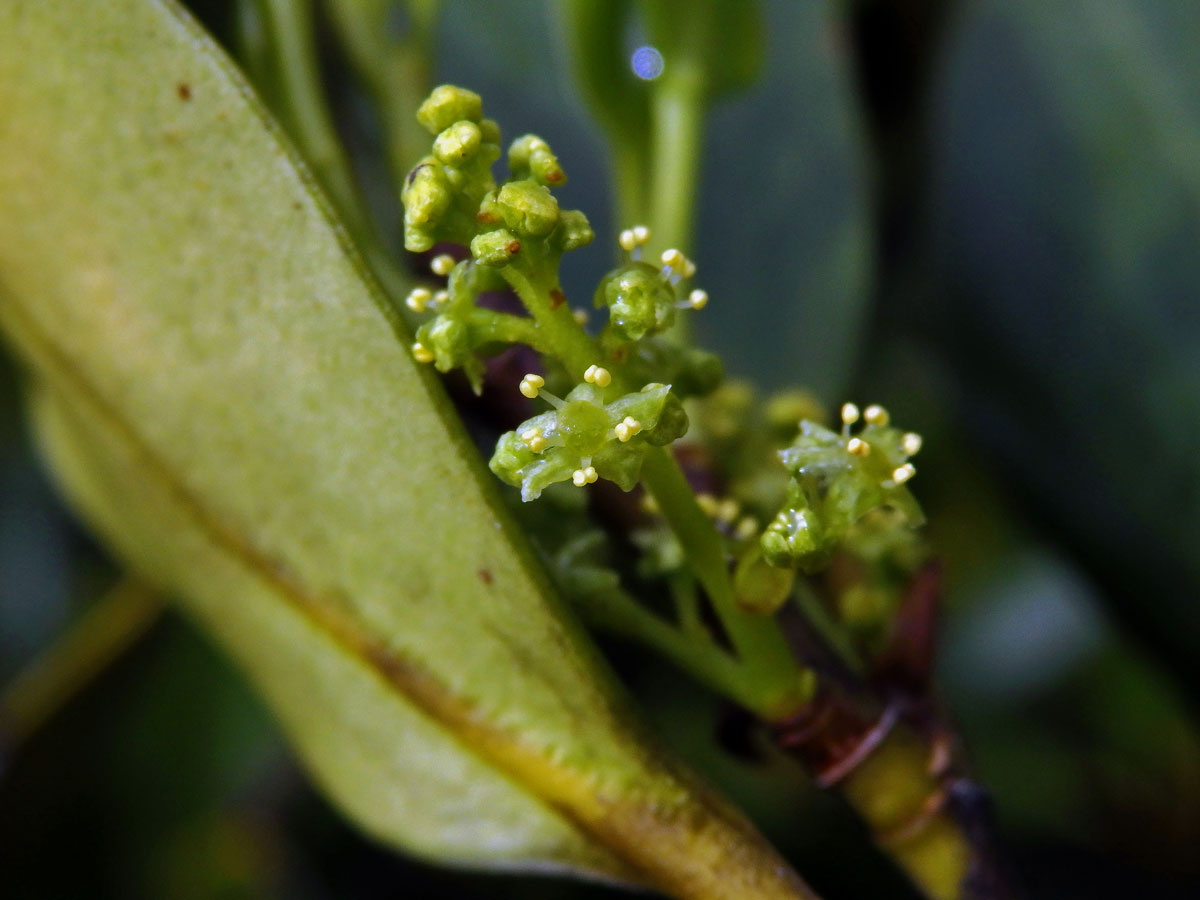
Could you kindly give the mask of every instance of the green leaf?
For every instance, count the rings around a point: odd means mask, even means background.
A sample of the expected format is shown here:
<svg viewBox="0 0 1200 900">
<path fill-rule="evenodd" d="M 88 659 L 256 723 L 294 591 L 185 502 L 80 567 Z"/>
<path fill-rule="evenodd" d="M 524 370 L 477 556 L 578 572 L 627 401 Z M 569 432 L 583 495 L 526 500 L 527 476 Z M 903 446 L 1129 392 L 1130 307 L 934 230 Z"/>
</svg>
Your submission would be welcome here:
<svg viewBox="0 0 1200 900">
<path fill-rule="evenodd" d="M 574 620 L 565 615 L 499 502 L 487 474 L 428 373 L 412 361 L 404 328 L 377 290 L 310 178 L 234 68 L 175 4 L 153 0 L 115 0 L 102 4 L 5 4 L 0 13 L 0 324 L 32 374 L 39 434 L 67 494 L 122 559 L 179 598 L 191 615 L 220 639 L 263 692 L 316 779 L 349 816 L 380 840 L 427 857 L 472 866 L 562 869 L 649 883 L 683 898 L 812 896 L 749 826 L 663 755 L 639 729 Z"/>
</svg>

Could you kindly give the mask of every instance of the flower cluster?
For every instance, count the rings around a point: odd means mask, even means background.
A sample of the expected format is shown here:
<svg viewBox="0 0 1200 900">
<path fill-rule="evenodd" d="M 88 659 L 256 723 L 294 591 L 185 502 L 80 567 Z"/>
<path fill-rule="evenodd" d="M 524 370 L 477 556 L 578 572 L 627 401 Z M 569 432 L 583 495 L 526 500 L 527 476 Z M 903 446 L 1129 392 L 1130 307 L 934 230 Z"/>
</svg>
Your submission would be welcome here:
<svg viewBox="0 0 1200 900">
<path fill-rule="evenodd" d="M 441 241 L 470 246 L 474 260 L 485 266 L 504 266 L 520 255 L 558 258 L 563 252 L 587 245 L 595 238 L 586 216 L 578 210 L 561 210 L 549 187 L 563 185 L 567 177 L 545 140 L 528 134 L 513 141 L 508 156 L 510 179 L 498 187 L 490 167 L 500 156 L 501 131 L 494 121 L 483 117 L 481 98 L 475 92 L 445 84 L 435 89 L 418 110 L 418 120 L 434 137 L 432 152 L 409 173 L 401 197 L 405 215 L 405 247 L 414 252 L 425 252 Z"/>
<path fill-rule="evenodd" d="M 504 481 L 521 487 L 524 500 L 536 498 L 547 485 L 564 480 L 583 487 L 603 477 L 628 491 L 636 484 L 647 447 L 668 444 L 684 433 L 688 425 L 680 397 L 710 392 L 721 380 L 721 365 L 714 355 L 654 337 L 671 327 L 680 309 L 702 309 L 709 299 L 703 290 L 683 286 L 695 273 L 695 264 L 677 249 L 663 251 L 656 266 L 641 259 L 651 233 L 641 225 L 622 232 L 618 242 L 627 257 L 625 263 L 604 278 L 595 293 L 596 306 L 608 309 L 608 322 L 597 339 L 584 332 L 584 311 L 571 312 L 557 282 L 562 254 L 592 242 L 594 233 L 582 212 L 561 209 L 551 189 L 566 183 L 566 175 L 549 145 L 534 134 L 516 138 L 508 150 L 509 178 L 498 185 L 490 167 L 500 157 L 499 126 L 484 117 L 477 93 L 446 85 L 435 89 L 417 114 L 421 123 L 434 137 L 432 152 L 409 173 L 402 195 L 407 249 L 425 252 L 444 242 L 468 248 L 471 258 L 459 261 L 446 253 L 432 258 L 432 274 L 449 278 L 445 289 L 418 287 L 409 294 L 406 305 L 415 313 L 436 313 L 418 328 L 412 356 L 445 372 L 462 368 L 477 391 L 481 389 L 486 357 L 513 344 L 525 344 L 538 351 L 548 372 L 571 374 L 573 386 L 563 401 L 545 392 L 542 376 L 528 375 L 519 388 L 529 398 L 544 396 L 555 409 L 532 418 L 500 438 L 490 467 Z M 504 313 L 479 305 L 481 293 L 512 287 L 528 314 Z"/>
</svg>

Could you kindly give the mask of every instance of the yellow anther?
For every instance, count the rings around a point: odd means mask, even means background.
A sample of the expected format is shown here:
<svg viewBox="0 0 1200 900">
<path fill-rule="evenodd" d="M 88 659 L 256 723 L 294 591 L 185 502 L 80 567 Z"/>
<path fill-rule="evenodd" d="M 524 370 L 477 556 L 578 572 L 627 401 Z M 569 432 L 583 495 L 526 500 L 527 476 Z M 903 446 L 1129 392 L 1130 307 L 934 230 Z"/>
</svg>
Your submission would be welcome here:
<svg viewBox="0 0 1200 900">
<path fill-rule="evenodd" d="M 426 308 L 433 299 L 433 294 L 429 289 L 422 287 L 417 287 L 412 290 L 405 299 L 406 306 L 415 312 L 424 312 Z"/>
<path fill-rule="evenodd" d="M 847 451 L 852 454 L 861 457 L 867 457 L 870 453 L 870 445 L 865 441 L 856 437 L 852 437 L 847 443 Z"/>
<path fill-rule="evenodd" d="M 622 249 L 631 252 L 637 248 L 647 243 L 650 238 L 650 231 L 645 225 L 639 225 L 622 231 L 619 236 L 618 242 Z"/>
<path fill-rule="evenodd" d="M 758 522 L 754 517 L 748 516 L 744 516 L 737 524 L 734 531 L 734 537 L 739 540 L 748 540 L 754 537 L 758 531 Z"/>
<path fill-rule="evenodd" d="M 548 443 L 541 428 L 533 427 L 521 433 L 519 438 L 535 453 L 540 453 L 547 447 Z"/>
<path fill-rule="evenodd" d="M 439 254 L 430 261 L 430 268 L 433 273 L 440 276 L 447 276 L 455 266 L 456 262 L 453 256 L 446 254 Z"/>
<path fill-rule="evenodd" d="M 702 493 L 696 496 L 696 500 L 697 504 L 705 514 L 712 518 L 716 518 L 720 510 L 720 503 L 712 494 Z"/>
<path fill-rule="evenodd" d="M 642 496 L 641 505 L 641 509 L 646 513 L 650 515 L 656 515 L 661 511 L 659 506 L 653 495 L 646 493 Z"/>
<path fill-rule="evenodd" d="M 840 414 L 842 422 L 846 425 L 852 425 L 858 421 L 860 417 L 860 411 L 857 405 L 850 403 L 846 403 L 842 406 Z"/>
<path fill-rule="evenodd" d="M 886 426 L 890 420 L 890 416 L 885 408 L 877 404 L 874 404 L 867 407 L 862 416 L 868 424 L 879 426 Z"/>
<path fill-rule="evenodd" d="M 585 372 L 584 377 L 585 382 L 591 383 L 603 388 L 609 385 L 612 379 L 611 373 L 607 369 L 593 363 Z"/>
<path fill-rule="evenodd" d="M 581 326 L 586 325 L 589 320 L 589 312 L 585 309 L 579 308 L 572 311 L 573 319 Z"/>
<path fill-rule="evenodd" d="M 642 430 L 642 424 L 632 417 L 627 416 L 623 421 L 619 423 L 614 427 L 614 431 L 618 439 L 623 443 L 628 441 Z"/>
<path fill-rule="evenodd" d="M 685 279 L 691 279 L 696 273 L 696 266 L 693 261 L 685 257 L 683 271 L 682 273 Z"/>
<path fill-rule="evenodd" d="M 910 463 L 905 463 L 893 470 L 892 477 L 896 484 L 903 484 L 912 478 L 916 473 L 915 467 Z"/>
<path fill-rule="evenodd" d="M 589 465 L 585 467 L 575 470 L 572 475 L 572 480 L 575 486 L 582 487 L 588 484 L 595 483 L 598 479 L 598 474 L 593 466 Z"/>
<path fill-rule="evenodd" d="M 906 456 L 914 456 L 919 452 L 923 444 L 922 436 L 914 432 L 909 432 L 903 435 L 901 442 L 902 449 Z"/>
<path fill-rule="evenodd" d="M 663 252 L 661 256 L 661 261 L 663 266 L 668 266 L 673 270 L 682 273 L 688 261 L 685 255 L 679 249 L 671 248 Z"/>
<path fill-rule="evenodd" d="M 698 288 L 691 291 L 688 296 L 687 303 L 692 309 L 698 310 L 702 309 L 707 305 L 709 298 L 707 292 Z"/>
<path fill-rule="evenodd" d="M 529 373 L 524 376 L 519 385 L 520 392 L 526 397 L 530 399 L 534 399 L 538 397 L 540 389 L 544 386 L 545 382 L 544 378 L 534 373 Z"/>
<path fill-rule="evenodd" d="M 736 518 L 740 512 L 740 505 L 736 499 L 732 498 L 727 498 L 719 502 L 717 511 L 716 518 L 725 523 L 732 523 Z"/>
<path fill-rule="evenodd" d="M 420 363 L 430 363 L 434 361 L 434 354 L 420 342 L 415 342 L 411 347 L 411 351 L 414 358 Z"/>
<path fill-rule="evenodd" d="M 450 300 L 450 294 L 448 290 L 444 289 L 440 289 L 434 293 L 430 302 L 434 307 L 445 305 Z"/>
</svg>

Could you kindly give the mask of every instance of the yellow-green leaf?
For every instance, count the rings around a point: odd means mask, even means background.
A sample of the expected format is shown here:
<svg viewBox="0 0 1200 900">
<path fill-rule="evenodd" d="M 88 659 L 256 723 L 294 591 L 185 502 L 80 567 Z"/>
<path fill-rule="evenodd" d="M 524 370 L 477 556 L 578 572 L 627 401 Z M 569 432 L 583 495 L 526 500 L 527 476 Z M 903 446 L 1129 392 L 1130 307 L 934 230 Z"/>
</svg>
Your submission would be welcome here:
<svg viewBox="0 0 1200 900">
<path fill-rule="evenodd" d="M 497 501 L 493 486 L 433 381 L 407 354 L 409 336 L 373 284 L 307 175 L 232 65 L 174 4 L 163 0 L 21 3 L 0 1 L 0 326 L 32 373 L 41 438 L 68 497 L 123 559 L 170 592 L 229 649 L 267 697 L 318 782 L 351 817 L 380 840 L 432 858 L 481 867 L 564 868 L 655 885 L 681 898 L 812 896 L 747 823 L 661 754 L 638 728 L 584 636 L 562 610 Z"/>
</svg>

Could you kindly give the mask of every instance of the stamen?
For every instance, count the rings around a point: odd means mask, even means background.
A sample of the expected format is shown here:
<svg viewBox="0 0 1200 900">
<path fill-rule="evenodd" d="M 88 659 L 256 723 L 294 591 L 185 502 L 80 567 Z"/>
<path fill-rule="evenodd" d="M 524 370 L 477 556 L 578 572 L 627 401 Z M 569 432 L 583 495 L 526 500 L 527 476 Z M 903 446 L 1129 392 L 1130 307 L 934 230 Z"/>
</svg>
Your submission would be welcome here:
<svg viewBox="0 0 1200 900">
<path fill-rule="evenodd" d="M 642 430 L 642 424 L 632 417 L 627 416 L 623 420 L 614 427 L 614 431 L 619 441 L 623 443 L 627 442 Z"/>
<path fill-rule="evenodd" d="M 736 499 L 729 497 L 719 502 L 716 517 L 719 521 L 728 524 L 734 522 L 740 511 L 740 505 Z"/>
<path fill-rule="evenodd" d="M 415 312 L 419 313 L 424 312 L 426 308 L 433 299 L 433 294 L 429 289 L 422 287 L 417 287 L 412 290 L 406 298 L 405 302 L 407 307 Z"/>
<path fill-rule="evenodd" d="M 439 254 L 430 261 L 430 268 L 433 273 L 440 276 L 447 276 L 455 266 L 456 262 L 453 256 L 446 254 Z"/>
<path fill-rule="evenodd" d="M 662 265 L 670 267 L 674 269 L 683 269 L 686 261 L 685 255 L 679 249 L 671 248 L 663 252 L 661 256 Z"/>
<path fill-rule="evenodd" d="M 923 441 L 921 435 L 914 432 L 910 432 L 903 435 L 901 442 L 902 449 L 906 456 L 914 456 L 922 449 Z"/>
<path fill-rule="evenodd" d="M 585 382 L 597 385 L 602 388 L 608 386 L 611 382 L 612 378 L 611 373 L 607 369 L 593 363 L 585 372 L 584 377 Z"/>
<path fill-rule="evenodd" d="M 414 342 L 411 347 L 411 352 L 414 358 L 420 363 L 432 363 L 435 357 L 431 350 L 419 342 Z"/>
<path fill-rule="evenodd" d="M 533 427 L 521 433 L 519 438 L 535 453 L 540 453 L 547 447 L 548 443 L 541 428 Z"/>
<path fill-rule="evenodd" d="M 842 406 L 840 415 L 844 425 L 849 426 L 854 424 L 860 419 L 860 411 L 857 405 L 851 403 L 847 403 Z"/>
<path fill-rule="evenodd" d="M 890 416 L 885 408 L 877 404 L 874 404 L 867 407 L 863 414 L 865 421 L 869 424 L 877 426 L 886 426 L 890 420 Z"/>
<path fill-rule="evenodd" d="M 598 475 L 594 467 L 589 464 L 574 471 L 572 475 L 572 480 L 576 487 L 580 487 L 594 483 L 598 480 Z"/>
<path fill-rule="evenodd" d="M 641 509 L 646 513 L 650 515 L 657 515 L 661 511 L 659 506 L 653 495 L 647 492 L 643 496 L 641 502 Z"/>
<path fill-rule="evenodd" d="M 530 399 L 536 399 L 544 386 L 545 382 L 543 377 L 533 373 L 528 373 L 522 379 L 519 385 L 520 392 L 526 397 Z"/>
<path fill-rule="evenodd" d="M 745 516 L 738 522 L 734 532 L 734 537 L 739 540 L 748 540 L 754 537 L 758 531 L 758 522 L 753 516 Z"/>
<path fill-rule="evenodd" d="M 687 299 L 676 304 L 678 308 L 689 308 L 695 310 L 701 310 L 708 304 L 709 297 L 706 291 L 697 288 L 690 292 Z"/>
<path fill-rule="evenodd" d="M 640 261 L 642 255 L 641 248 L 650 240 L 650 231 L 645 225 L 639 225 L 622 231 L 619 236 L 618 241 L 620 247 L 631 254 L 631 258 L 635 261 Z"/>
<path fill-rule="evenodd" d="M 662 269 L 660 273 L 660 278 L 673 284 L 677 284 L 685 276 L 689 269 L 694 273 L 695 267 L 680 250 L 672 248 L 665 251 L 661 254 Z"/>
<path fill-rule="evenodd" d="M 586 325 L 589 320 L 589 315 L 588 310 L 581 308 L 572 311 L 573 319 L 581 326 Z"/>
<path fill-rule="evenodd" d="M 702 493 L 696 496 L 696 500 L 697 504 L 705 514 L 711 518 L 717 518 L 720 508 L 719 501 L 712 494 Z"/>
<path fill-rule="evenodd" d="M 448 290 L 444 289 L 440 289 L 433 294 L 430 305 L 437 307 L 443 306 L 449 302 L 450 294 Z"/>
<path fill-rule="evenodd" d="M 856 437 L 852 437 L 847 443 L 847 451 L 852 454 L 864 458 L 870 455 L 870 445 L 865 441 Z"/>
<path fill-rule="evenodd" d="M 903 484 L 912 478 L 916 473 L 915 467 L 910 463 L 905 463 L 893 470 L 892 477 L 897 485 Z"/>
</svg>

